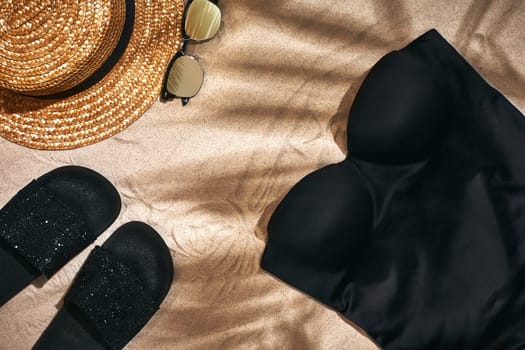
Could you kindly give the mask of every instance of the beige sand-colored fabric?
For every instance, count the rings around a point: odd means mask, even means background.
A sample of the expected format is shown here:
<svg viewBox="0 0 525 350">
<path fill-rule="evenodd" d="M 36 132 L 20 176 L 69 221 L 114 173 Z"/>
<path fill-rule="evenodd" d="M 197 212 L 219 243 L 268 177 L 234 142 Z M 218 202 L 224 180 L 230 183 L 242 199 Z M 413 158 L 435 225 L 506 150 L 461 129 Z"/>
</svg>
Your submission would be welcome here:
<svg viewBox="0 0 525 350">
<path fill-rule="evenodd" d="M 183 109 L 179 101 L 155 104 L 142 118 L 115 137 L 77 150 L 57 152 L 36 151 L 0 140 L 0 206 L 31 179 L 60 165 L 73 164 L 90 167 L 108 177 L 120 191 L 124 205 L 120 218 L 97 242 L 101 243 L 121 224 L 130 220 L 142 220 L 154 226 L 162 235 L 171 249 L 177 274 L 170 292 L 161 309 L 127 348 L 132 350 L 261 349 L 307 350 L 330 349 L 371 350 L 377 347 L 334 312 L 260 270 L 259 263 L 266 235 L 265 224 L 278 201 L 304 175 L 326 164 L 344 159 L 347 112 L 365 72 L 385 53 L 403 46 L 428 29 L 435 27 L 495 86 L 525 113 L 525 2 L 510 0 L 489 1 L 383 0 L 328 1 L 308 0 L 220 0 L 224 21 L 217 37 L 206 43 L 187 47 L 201 58 L 206 74 L 201 92 Z M 90 250 L 86 249 L 43 286 L 30 286 L 0 309 L 0 350 L 28 350 L 53 317 L 64 293 Z"/>
</svg>

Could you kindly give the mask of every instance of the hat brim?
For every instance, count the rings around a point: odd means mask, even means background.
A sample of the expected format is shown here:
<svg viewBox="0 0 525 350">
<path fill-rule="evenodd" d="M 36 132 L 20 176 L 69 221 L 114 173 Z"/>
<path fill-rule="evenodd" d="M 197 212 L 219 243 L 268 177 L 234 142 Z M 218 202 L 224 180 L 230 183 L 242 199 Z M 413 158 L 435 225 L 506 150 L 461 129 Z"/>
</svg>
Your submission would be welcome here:
<svg viewBox="0 0 525 350">
<path fill-rule="evenodd" d="M 95 143 L 116 134 L 133 123 L 152 105 L 159 96 L 166 67 L 171 57 L 175 54 L 182 44 L 182 20 L 184 8 L 184 0 L 135 0 L 135 18 L 133 30 L 128 46 L 120 59 L 106 76 L 93 86 L 72 96 L 61 99 L 44 99 L 21 95 L 10 90 L 0 89 L 0 136 L 12 142 L 32 148 L 52 150 L 71 149 Z"/>
</svg>

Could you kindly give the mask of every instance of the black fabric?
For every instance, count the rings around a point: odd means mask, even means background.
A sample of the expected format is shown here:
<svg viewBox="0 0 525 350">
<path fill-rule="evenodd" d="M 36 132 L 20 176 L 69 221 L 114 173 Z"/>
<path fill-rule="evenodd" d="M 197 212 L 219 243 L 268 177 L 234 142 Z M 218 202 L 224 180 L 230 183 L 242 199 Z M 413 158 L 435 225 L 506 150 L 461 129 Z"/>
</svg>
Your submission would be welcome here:
<svg viewBox="0 0 525 350">
<path fill-rule="evenodd" d="M 400 50 L 387 54 L 372 68 L 357 94 L 349 115 L 348 130 L 349 157 L 341 163 L 325 167 L 305 177 L 287 194 L 274 213 L 268 225 L 268 241 L 261 263 L 266 270 L 338 311 L 364 329 L 379 345 L 388 350 L 431 349 L 464 350 L 525 349 L 525 120 L 522 114 L 485 80 L 433 29 Z"/>
<path fill-rule="evenodd" d="M 0 211 L 0 240 L 3 240 L 3 245 L 22 258 L 34 268 L 48 277 L 52 275 L 91 242 L 95 240 L 96 236 L 86 225 L 81 216 L 49 191 L 37 181 L 32 181 L 12 198 Z"/>
<path fill-rule="evenodd" d="M 157 305 L 154 301 L 149 290 L 143 287 L 143 283 L 132 268 L 118 259 L 112 252 L 97 246 L 92 252 L 81 269 L 65 298 L 67 303 L 77 310 L 79 319 L 85 320 L 87 328 L 93 329 L 98 334 L 98 338 L 106 344 L 110 349 L 122 349 L 147 322 L 157 309 Z"/>
</svg>

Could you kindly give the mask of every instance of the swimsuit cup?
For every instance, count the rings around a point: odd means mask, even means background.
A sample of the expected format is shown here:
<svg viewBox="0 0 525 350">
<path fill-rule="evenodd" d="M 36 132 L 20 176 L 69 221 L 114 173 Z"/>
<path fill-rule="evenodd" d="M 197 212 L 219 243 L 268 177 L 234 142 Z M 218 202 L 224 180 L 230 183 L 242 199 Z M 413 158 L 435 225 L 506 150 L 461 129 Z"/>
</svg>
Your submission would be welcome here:
<svg viewBox="0 0 525 350">
<path fill-rule="evenodd" d="M 387 350 L 433 349 L 460 350 L 508 350 L 525 349 L 525 118 L 505 97 L 487 83 L 436 30 L 431 30 L 400 50 L 389 53 L 379 60 L 369 73 L 359 89 L 349 114 L 348 129 L 348 157 L 341 163 L 327 166 L 303 178 L 283 199 L 273 214 L 268 225 L 268 241 L 261 262 L 262 268 L 335 310 L 364 330 L 378 345 Z"/>
</svg>

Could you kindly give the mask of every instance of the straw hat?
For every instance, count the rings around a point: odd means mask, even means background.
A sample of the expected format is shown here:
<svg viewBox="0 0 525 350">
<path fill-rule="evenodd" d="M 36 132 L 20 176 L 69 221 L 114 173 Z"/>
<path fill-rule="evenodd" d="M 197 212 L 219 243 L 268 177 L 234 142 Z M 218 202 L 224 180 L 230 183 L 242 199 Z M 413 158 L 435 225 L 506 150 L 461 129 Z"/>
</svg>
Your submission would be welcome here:
<svg viewBox="0 0 525 350">
<path fill-rule="evenodd" d="M 149 108 L 159 95 L 164 73 L 169 60 L 182 45 L 182 32 L 181 25 L 185 0 L 3 0 L 0 9 L 0 136 L 18 144 L 39 149 L 70 149 L 94 143 L 114 135 L 132 123 Z"/>
</svg>

